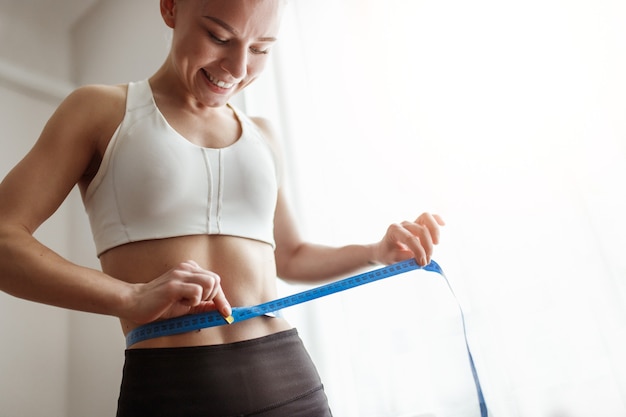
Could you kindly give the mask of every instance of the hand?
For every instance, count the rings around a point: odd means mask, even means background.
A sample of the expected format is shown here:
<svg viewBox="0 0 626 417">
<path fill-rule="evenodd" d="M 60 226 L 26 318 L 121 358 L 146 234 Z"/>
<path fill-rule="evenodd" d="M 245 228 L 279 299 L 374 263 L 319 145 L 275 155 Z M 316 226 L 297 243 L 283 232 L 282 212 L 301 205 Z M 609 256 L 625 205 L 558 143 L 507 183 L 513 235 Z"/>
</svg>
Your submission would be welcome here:
<svg viewBox="0 0 626 417">
<path fill-rule="evenodd" d="M 375 247 L 376 260 L 384 264 L 389 264 L 415 257 L 419 265 L 424 266 L 430 263 L 432 254 L 434 249 L 434 245 L 439 244 L 440 234 L 439 226 L 446 225 L 441 217 L 435 214 L 423 213 L 413 222 L 405 221 L 399 224 L 394 224 L 390 225 L 384 237 Z"/>
<path fill-rule="evenodd" d="M 187 261 L 181 263 L 164 274 L 150 282 L 143 284 L 135 284 L 134 301 L 129 319 L 137 323 L 147 323 L 152 321 L 213 310 L 217 310 L 225 317 L 229 316 L 232 311 L 231 307 L 226 298 L 220 285 L 220 278 L 217 274 L 202 268 L 195 261 Z"/>
</svg>

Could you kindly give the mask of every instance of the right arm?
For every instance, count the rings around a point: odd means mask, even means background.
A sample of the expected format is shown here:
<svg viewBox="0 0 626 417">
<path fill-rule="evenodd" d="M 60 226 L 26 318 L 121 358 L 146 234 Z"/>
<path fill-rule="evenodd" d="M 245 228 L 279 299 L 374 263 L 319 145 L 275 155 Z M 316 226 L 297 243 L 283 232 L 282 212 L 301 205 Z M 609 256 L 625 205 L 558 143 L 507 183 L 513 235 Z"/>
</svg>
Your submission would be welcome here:
<svg viewBox="0 0 626 417">
<path fill-rule="evenodd" d="M 231 312 L 219 284 L 219 277 L 191 262 L 184 262 L 162 276 L 147 284 L 130 284 L 95 270 L 71 263 L 35 239 L 33 234 L 41 224 L 55 212 L 75 185 L 84 179 L 85 173 L 99 163 L 104 147 L 124 113 L 125 93 L 122 87 L 93 87 L 81 87 L 66 98 L 49 120 L 36 144 L 18 165 L 14 167 L 0 184 L 0 290 L 20 298 L 65 308 L 115 316 L 141 323 L 216 307 L 225 314 Z"/>
</svg>

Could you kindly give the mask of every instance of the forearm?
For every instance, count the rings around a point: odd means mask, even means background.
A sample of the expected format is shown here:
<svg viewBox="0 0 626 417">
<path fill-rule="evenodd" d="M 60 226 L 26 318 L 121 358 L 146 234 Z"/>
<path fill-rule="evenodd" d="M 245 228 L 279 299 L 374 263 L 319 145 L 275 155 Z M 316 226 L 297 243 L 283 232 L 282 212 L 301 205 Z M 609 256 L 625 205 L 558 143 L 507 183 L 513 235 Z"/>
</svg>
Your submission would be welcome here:
<svg viewBox="0 0 626 417">
<path fill-rule="evenodd" d="M 375 244 L 363 245 L 348 245 L 340 247 L 333 247 L 308 243 L 303 243 L 281 262 L 278 262 L 278 273 L 281 278 L 288 281 L 315 282 L 326 281 L 340 278 L 372 266 L 377 263 Z"/>
<path fill-rule="evenodd" d="M 6 229 L 0 231 L 0 290 L 19 298 L 69 309 L 121 317 L 131 291 L 130 285 L 93 269 L 82 267 L 71 263 L 40 243 L 27 232 Z"/>
</svg>

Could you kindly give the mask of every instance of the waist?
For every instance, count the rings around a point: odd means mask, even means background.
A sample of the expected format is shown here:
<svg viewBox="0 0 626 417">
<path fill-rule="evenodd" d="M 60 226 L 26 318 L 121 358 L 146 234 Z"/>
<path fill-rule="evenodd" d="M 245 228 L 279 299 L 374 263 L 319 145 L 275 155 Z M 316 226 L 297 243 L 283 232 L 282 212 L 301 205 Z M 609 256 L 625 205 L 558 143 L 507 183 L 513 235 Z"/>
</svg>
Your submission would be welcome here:
<svg viewBox="0 0 626 417">
<path fill-rule="evenodd" d="M 268 336 L 292 329 L 292 326 L 284 319 L 280 317 L 275 317 L 261 316 L 238 323 L 194 331 L 177 335 L 156 338 L 147 340 L 135 344 L 129 349 L 173 348 L 188 347 L 211 346 L 224 345 L 243 342 Z"/>
<path fill-rule="evenodd" d="M 193 260 L 202 267 L 219 275 L 222 288 L 227 299 L 232 306 L 249 306 L 274 299 L 277 295 L 276 280 L 276 269 L 273 248 L 265 243 L 244 238 L 228 236 L 184 236 L 175 238 L 138 242 L 121 246 L 105 253 L 100 259 L 103 271 L 118 279 L 133 283 L 147 283 L 161 276 L 183 261 Z M 285 320 L 263 317 L 246 322 L 174 336 L 155 339 L 141 343 L 136 347 L 176 347 L 220 344 L 241 341 L 268 335 L 291 328 Z M 137 323 L 121 320 L 122 327 L 125 333 L 136 327 Z"/>
</svg>

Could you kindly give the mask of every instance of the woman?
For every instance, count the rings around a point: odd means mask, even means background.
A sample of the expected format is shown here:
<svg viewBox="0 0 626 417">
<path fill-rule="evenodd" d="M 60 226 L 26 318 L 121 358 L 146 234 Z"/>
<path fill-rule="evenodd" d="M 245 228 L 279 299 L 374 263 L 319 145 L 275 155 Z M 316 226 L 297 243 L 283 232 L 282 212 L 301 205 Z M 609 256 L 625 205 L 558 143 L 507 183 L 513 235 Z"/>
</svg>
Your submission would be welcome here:
<svg viewBox="0 0 626 417">
<path fill-rule="evenodd" d="M 284 192 L 286 177 L 279 147 L 266 121 L 247 117 L 229 104 L 229 99 L 256 79 L 262 71 L 278 32 L 285 0 L 160 0 L 163 20 L 173 31 L 171 50 L 163 65 L 147 80 L 126 85 L 81 87 L 67 97 L 48 122 L 34 147 L 0 184 L 0 273 L 2 290 L 22 298 L 61 307 L 119 317 L 124 334 L 143 323 L 215 309 L 228 318 L 232 306 L 254 305 L 276 298 L 276 278 L 305 282 L 332 279 L 375 263 L 387 264 L 414 256 L 422 266 L 429 262 L 443 222 L 438 216 L 425 213 L 412 222 L 391 225 L 380 242 L 334 248 L 305 242 L 300 236 Z M 295 330 L 282 317 L 259 317 L 231 325 L 142 341 L 127 350 L 117 416 L 223 416 L 246 415 L 281 416 L 331 416 L 319 377 Z M 33 233 L 59 206 L 76 183 L 82 192 L 103 272 L 70 263 L 34 239 Z"/>
</svg>

